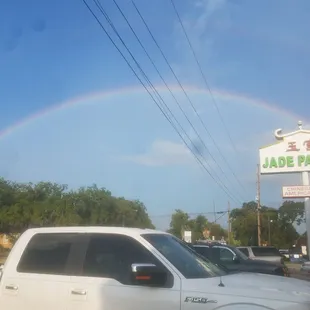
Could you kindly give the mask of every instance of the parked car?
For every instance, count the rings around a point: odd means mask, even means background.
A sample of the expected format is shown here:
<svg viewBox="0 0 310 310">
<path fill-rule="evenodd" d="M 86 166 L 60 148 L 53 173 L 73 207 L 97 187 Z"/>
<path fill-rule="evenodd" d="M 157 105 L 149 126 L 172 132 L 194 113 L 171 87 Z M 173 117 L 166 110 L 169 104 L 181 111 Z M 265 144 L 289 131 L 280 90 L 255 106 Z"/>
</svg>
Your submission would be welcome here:
<svg viewBox="0 0 310 310">
<path fill-rule="evenodd" d="M 302 273 L 310 274 L 310 261 L 306 261 L 308 262 L 304 262 L 301 266 L 300 271 Z"/>
<path fill-rule="evenodd" d="M 286 258 L 287 259 L 289 259 L 290 255 L 289 257 L 289 250 L 287 249 L 279 249 L 280 254 Z"/>
<path fill-rule="evenodd" d="M 269 262 L 268 261 L 254 260 L 250 259 L 245 255 L 237 248 L 231 246 L 214 243 L 207 244 L 205 243 L 199 243 L 192 246 L 197 252 L 221 267 L 222 265 L 230 272 L 248 272 L 269 274 L 283 276 L 289 276 L 288 268 L 282 264 Z"/>
<path fill-rule="evenodd" d="M 301 247 L 296 247 L 294 246 L 289 249 L 289 258 L 290 262 L 295 263 L 302 263 L 306 261 L 308 259 L 305 259 L 303 254 L 302 251 Z"/>
<path fill-rule="evenodd" d="M 194 310 L 200 307 L 211 310 L 223 308 L 232 310 L 247 309 L 266 309 L 284 310 L 288 309 L 309 310 L 310 298 L 310 283 L 302 280 L 260 274 L 242 273 L 229 275 L 215 265 L 203 259 L 180 240 L 170 234 L 153 230 L 115 227 L 53 227 L 27 230 L 16 242 L 5 263 L 0 282 L 0 310 L 32 310 L 36 309 L 55 310 L 77 309 L 82 310 L 108 309 L 119 310 L 156 310 L 160 309 L 179 310 Z"/>
<path fill-rule="evenodd" d="M 239 250 L 243 253 L 249 258 L 253 260 L 262 260 L 276 263 L 283 264 L 284 262 L 284 257 L 279 251 L 279 250 L 272 246 L 248 246 L 244 247 L 238 247 Z"/>
</svg>

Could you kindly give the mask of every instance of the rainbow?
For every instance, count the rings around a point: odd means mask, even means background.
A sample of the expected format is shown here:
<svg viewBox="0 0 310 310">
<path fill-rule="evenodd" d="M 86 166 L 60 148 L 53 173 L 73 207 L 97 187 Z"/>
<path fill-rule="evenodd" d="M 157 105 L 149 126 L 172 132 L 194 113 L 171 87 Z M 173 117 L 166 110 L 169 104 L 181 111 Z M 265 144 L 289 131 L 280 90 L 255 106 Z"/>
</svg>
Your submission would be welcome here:
<svg viewBox="0 0 310 310">
<path fill-rule="evenodd" d="M 88 94 L 75 97 L 50 106 L 26 117 L 0 131 L 0 139 L 8 136 L 15 131 L 20 129 L 38 119 L 60 110 L 69 109 L 70 107 L 88 103 L 89 102 L 100 100 L 105 100 L 111 97 L 127 94 L 136 93 L 141 93 L 145 92 L 147 94 L 145 90 L 142 86 L 134 86 L 132 87 L 117 88 L 110 90 L 96 91 Z M 272 104 L 263 100 L 250 97 L 244 94 L 229 92 L 223 90 L 215 89 L 211 91 L 218 103 L 220 99 L 229 100 L 237 100 L 246 104 L 258 107 L 296 119 L 296 121 L 300 120 L 300 116 L 294 114 L 290 111 L 286 110 L 275 104 Z M 196 86 L 186 85 L 188 86 L 183 86 L 186 91 L 191 94 L 203 94 L 211 98 L 209 92 L 205 89 Z M 172 85 L 168 87 L 174 92 L 182 92 L 181 87 Z M 158 91 L 162 91 L 166 92 L 167 88 L 163 85 L 155 86 Z"/>
</svg>

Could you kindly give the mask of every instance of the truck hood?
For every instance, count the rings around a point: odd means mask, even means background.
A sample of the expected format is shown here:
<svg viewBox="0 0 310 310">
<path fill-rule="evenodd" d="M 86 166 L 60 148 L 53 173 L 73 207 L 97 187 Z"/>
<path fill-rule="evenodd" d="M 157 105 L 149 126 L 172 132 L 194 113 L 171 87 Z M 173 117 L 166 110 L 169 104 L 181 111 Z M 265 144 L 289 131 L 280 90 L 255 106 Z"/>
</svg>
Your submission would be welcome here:
<svg viewBox="0 0 310 310">
<path fill-rule="evenodd" d="M 232 274 L 221 277 L 221 280 L 224 285 L 223 287 L 219 287 L 220 277 L 211 278 L 207 279 L 195 279 L 184 281 L 183 289 L 188 292 L 195 292 L 217 294 L 224 294 L 243 297 L 259 299 L 279 300 L 296 303 L 310 303 L 310 282 L 291 278 L 262 274 L 250 273 L 240 273 L 236 274 Z"/>
</svg>

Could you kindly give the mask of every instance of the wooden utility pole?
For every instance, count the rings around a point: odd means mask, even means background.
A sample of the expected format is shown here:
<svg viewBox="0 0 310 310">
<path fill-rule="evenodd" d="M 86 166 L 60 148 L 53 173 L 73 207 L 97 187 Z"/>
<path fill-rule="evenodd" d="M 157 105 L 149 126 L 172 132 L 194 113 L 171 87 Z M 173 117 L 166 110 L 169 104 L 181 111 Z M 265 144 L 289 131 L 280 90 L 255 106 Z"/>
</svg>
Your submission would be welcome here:
<svg viewBox="0 0 310 310">
<path fill-rule="evenodd" d="M 228 218 L 228 243 L 232 242 L 231 241 L 231 228 L 230 213 L 230 203 L 228 200 L 228 212 L 227 210 Z"/>
<path fill-rule="evenodd" d="M 217 221 L 216 209 L 214 199 L 213 201 L 213 205 L 214 219 L 214 223 L 218 222 Z"/>
<path fill-rule="evenodd" d="M 258 163 L 257 168 L 257 194 L 256 198 L 257 206 L 257 228 L 258 246 L 262 245 L 261 244 L 261 225 L 260 208 L 261 208 L 260 203 L 260 166 Z"/>
</svg>

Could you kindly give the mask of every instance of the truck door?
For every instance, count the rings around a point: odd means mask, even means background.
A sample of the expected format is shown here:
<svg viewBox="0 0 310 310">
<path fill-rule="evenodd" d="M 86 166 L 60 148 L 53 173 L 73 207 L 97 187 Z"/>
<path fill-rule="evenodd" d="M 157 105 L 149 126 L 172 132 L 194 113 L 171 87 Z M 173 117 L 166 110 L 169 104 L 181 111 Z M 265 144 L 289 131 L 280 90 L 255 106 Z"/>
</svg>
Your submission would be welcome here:
<svg viewBox="0 0 310 310">
<path fill-rule="evenodd" d="M 17 257 L 13 255 L 9 258 L 8 264 L 1 281 L 1 292 L 0 296 L 1 302 L 1 309 L 28 310 L 38 309 L 53 310 L 67 310 L 68 294 L 70 287 L 70 269 L 72 265 L 70 261 L 72 256 L 72 250 L 76 241 L 76 234 L 64 233 L 40 233 L 33 236 L 21 256 Z"/>
<path fill-rule="evenodd" d="M 181 287 L 180 278 L 170 270 L 163 265 L 148 249 L 135 239 L 128 236 L 119 234 L 104 233 L 102 234 L 89 234 L 89 239 L 87 242 L 87 249 L 81 260 L 80 273 L 71 277 L 71 290 L 68 310 L 112 309 L 117 310 L 157 310 L 161 309 L 180 310 L 180 291 Z M 167 273 L 167 282 L 161 287 L 152 287 L 140 286 L 133 283 L 131 276 L 131 268 L 132 264 L 153 264 L 164 269 Z"/>
</svg>

